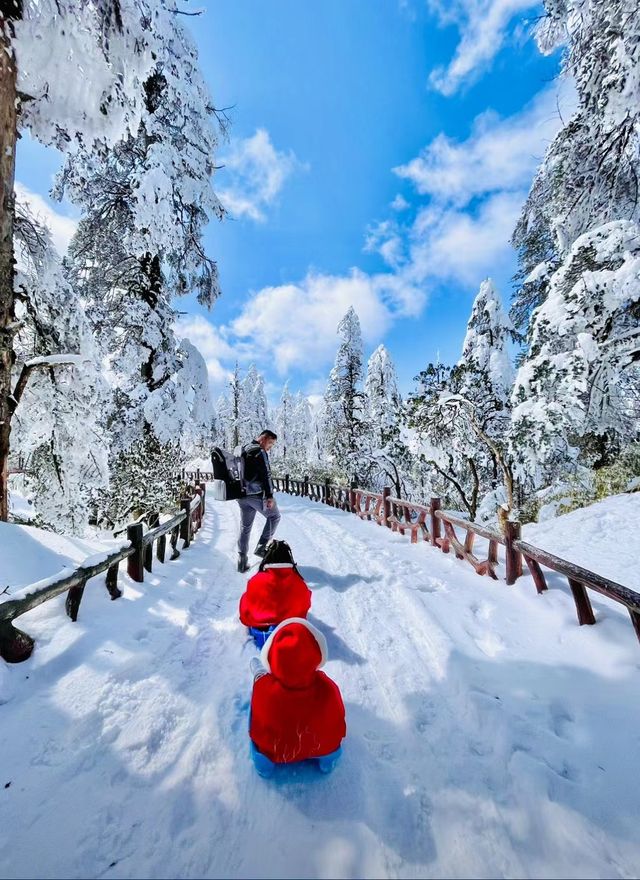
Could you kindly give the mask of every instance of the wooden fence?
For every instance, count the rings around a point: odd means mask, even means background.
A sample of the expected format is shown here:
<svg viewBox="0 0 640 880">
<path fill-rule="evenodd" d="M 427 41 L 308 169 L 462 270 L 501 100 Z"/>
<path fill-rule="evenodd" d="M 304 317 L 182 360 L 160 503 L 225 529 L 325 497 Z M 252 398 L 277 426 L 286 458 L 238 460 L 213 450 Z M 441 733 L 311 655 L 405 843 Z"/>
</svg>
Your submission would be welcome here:
<svg viewBox="0 0 640 880">
<path fill-rule="evenodd" d="M 120 598 L 122 593 L 118 586 L 118 573 L 120 561 L 127 559 L 127 573 L 135 582 L 144 582 L 144 571 L 152 572 L 155 545 L 155 555 L 158 562 L 165 563 L 168 537 L 171 550 L 171 561 L 179 556 L 178 541 L 182 540 L 182 549 L 188 548 L 201 526 L 205 510 L 206 488 L 204 482 L 188 488 L 192 491 L 180 501 L 180 510 L 160 525 L 159 514 L 150 515 L 148 523 L 149 529 L 145 534 L 142 522 L 127 526 L 127 542 L 123 547 L 105 555 L 88 559 L 71 573 L 65 573 L 41 583 L 26 588 L 27 594 L 18 599 L 6 601 L 0 605 L 0 656 L 8 662 L 20 662 L 31 656 L 35 640 L 12 624 L 15 619 L 52 598 L 66 592 L 65 610 L 72 621 L 76 621 L 87 581 L 106 570 L 106 587 L 112 600 Z"/>
<path fill-rule="evenodd" d="M 295 479 L 287 475 L 273 479 L 277 491 L 309 498 L 352 513 L 363 519 L 377 523 L 403 535 L 408 534 L 413 544 L 424 540 L 445 553 L 453 551 L 457 558 L 470 564 L 477 573 L 497 580 L 498 547 L 504 547 L 505 579 L 508 585 L 513 585 L 523 572 L 523 559 L 530 571 L 538 593 L 546 592 L 547 586 L 543 566 L 566 577 L 574 600 L 579 625 L 596 623 L 588 592 L 590 590 L 600 593 L 626 607 L 637 636 L 640 641 L 640 593 L 621 585 L 521 540 L 521 527 L 519 522 L 507 522 L 504 533 L 485 525 L 469 521 L 454 513 L 442 510 L 440 498 L 432 498 L 428 506 L 393 497 L 388 487 L 380 494 L 357 488 L 353 483 L 349 488 L 328 482 L 314 483 L 307 478 Z M 488 543 L 482 559 L 473 551 L 476 537 L 484 538 Z M 202 474 L 202 478 L 211 478 L 210 474 Z"/>
</svg>

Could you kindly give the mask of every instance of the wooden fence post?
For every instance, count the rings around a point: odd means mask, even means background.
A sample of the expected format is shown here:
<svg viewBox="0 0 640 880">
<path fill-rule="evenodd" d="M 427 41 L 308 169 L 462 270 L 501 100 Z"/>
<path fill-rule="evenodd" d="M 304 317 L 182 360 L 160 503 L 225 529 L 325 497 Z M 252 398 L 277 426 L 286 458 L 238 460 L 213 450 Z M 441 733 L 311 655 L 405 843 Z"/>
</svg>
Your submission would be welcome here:
<svg viewBox="0 0 640 880">
<path fill-rule="evenodd" d="M 33 651 L 35 643 L 34 639 L 24 632 L 13 625 L 10 620 L 0 621 L 0 656 L 8 663 L 17 663 L 22 662 L 28 658 Z"/>
<path fill-rule="evenodd" d="M 206 503 L 206 485 L 204 482 L 200 482 L 198 485 L 201 491 L 201 510 L 202 518 L 204 518 Z"/>
<path fill-rule="evenodd" d="M 357 488 L 357 483 L 352 481 L 350 484 L 349 496 L 349 508 L 350 512 L 355 513 L 356 511 L 356 495 L 354 490 Z"/>
<path fill-rule="evenodd" d="M 170 559 L 172 561 L 180 557 L 180 553 L 177 548 L 177 544 L 180 532 L 180 525 L 178 525 L 171 530 L 170 544 L 172 549 L 172 553 Z"/>
<path fill-rule="evenodd" d="M 153 541 L 144 547 L 144 567 L 148 572 L 152 573 L 153 555 Z M 159 513 L 155 512 L 149 513 L 148 522 L 149 529 L 156 528 L 159 524 Z"/>
<path fill-rule="evenodd" d="M 65 609 L 68 616 L 73 622 L 76 622 L 79 608 L 87 581 L 84 581 L 77 586 L 76 586 L 69 589 L 65 602 Z"/>
<path fill-rule="evenodd" d="M 122 597 L 122 592 L 118 586 L 118 575 L 119 563 L 116 563 L 108 569 L 106 577 L 106 586 L 112 600 Z"/>
<path fill-rule="evenodd" d="M 142 523 L 135 523 L 127 527 L 127 538 L 134 549 L 134 553 L 128 557 L 127 564 L 127 574 L 136 582 L 144 582 L 144 550 L 142 542 L 143 536 L 143 527 Z"/>
<path fill-rule="evenodd" d="M 579 625 L 592 625 L 596 623 L 595 617 L 593 611 L 590 600 L 585 587 L 581 582 L 577 581 L 572 578 L 568 578 L 569 585 L 573 596 L 576 607 Z"/>
<path fill-rule="evenodd" d="M 505 548 L 506 576 L 506 584 L 513 585 L 516 581 L 518 576 L 522 574 L 521 559 L 521 554 L 513 547 L 514 541 L 519 540 L 521 535 L 521 524 L 518 522 L 506 521 L 504 526 Z"/>
<path fill-rule="evenodd" d="M 330 482 L 327 478 L 324 483 L 324 503 L 330 506 Z"/>
<path fill-rule="evenodd" d="M 308 497 L 309 491 L 309 479 L 307 474 L 303 478 L 303 495 L 304 497 Z"/>
<path fill-rule="evenodd" d="M 436 516 L 436 512 L 441 509 L 441 499 L 438 497 L 432 497 L 430 501 L 430 511 L 431 533 L 431 542 L 433 546 L 438 546 L 437 541 L 441 536 L 441 520 Z"/>
<path fill-rule="evenodd" d="M 390 513 L 390 505 L 389 498 L 391 494 L 391 487 L 384 487 L 382 491 L 382 516 L 381 525 L 382 525 L 388 528 L 390 527 L 389 519 Z"/>
<path fill-rule="evenodd" d="M 185 513 L 185 518 L 180 526 L 180 536 L 183 540 L 183 550 L 189 547 L 191 542 L 192 536 L 191 505 L 191 499 L 187 498 L 183 498 L 180 502 L 180 507 Z"/>
<path fill-rule="evenodd" d="M 196 475 L 195 482 L 197 486 L 201 481 L 200 471 L 199 466 L 196 470 Z"/>
<path fill-rule="evenodd" d="M 159 536 L 156 546 L 156 557 L 160 563 L 165 563 L 166 547 L 166 534 Z"/>
<path fill-rule="evenodd" d="M 285 493 L 289 494 L 290 492 L 290 476 L 287 472 L 284 477 L 284 489 Z"/>
</svg>

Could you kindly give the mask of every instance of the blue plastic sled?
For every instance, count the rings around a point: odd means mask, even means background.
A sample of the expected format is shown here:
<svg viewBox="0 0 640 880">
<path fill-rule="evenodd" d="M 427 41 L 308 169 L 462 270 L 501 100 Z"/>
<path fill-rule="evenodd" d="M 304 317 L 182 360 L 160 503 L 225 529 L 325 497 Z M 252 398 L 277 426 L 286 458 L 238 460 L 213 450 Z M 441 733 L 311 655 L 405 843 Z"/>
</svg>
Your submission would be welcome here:
<svg viewBox="0 0 640 880">
<path fill-rule="evenodd" d="M 250 740 L 250 751 L 256 770 L 261 777 L 268 778 L 272 776 L 277 765 L 258 750 L 252 740 Z M 313 760 L 317 761 L 318 767 L 321 773 L 328 774 L 333 770 L 342 753 L 342 749 L 340 746 L 336 751 Z M 294 766 L 299 763 L 306 763 L 303 761 L 279 766 Z"/>
<path fill-rule="evenodd" d="M 268 638 L 275 629 L 275 624 L 265 628 L 248 627 L 249 634 L 253 638 L 256 645 L 260 650 L 263 647 Z"/>
</svg>

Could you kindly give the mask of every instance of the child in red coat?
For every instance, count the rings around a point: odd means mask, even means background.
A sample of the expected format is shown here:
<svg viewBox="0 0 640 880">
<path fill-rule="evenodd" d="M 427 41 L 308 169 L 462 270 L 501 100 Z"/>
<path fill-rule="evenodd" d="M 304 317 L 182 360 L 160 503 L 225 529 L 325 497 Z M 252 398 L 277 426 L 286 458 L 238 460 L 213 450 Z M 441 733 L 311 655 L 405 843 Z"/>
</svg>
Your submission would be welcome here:
<svg viewBox="0 0 640 880">
<path fill-rule="evenodd" d="M 240 620 L 246 627 L 265 630 L 290 617 L 306 617 L 311 604 L 311 593 L 296 567 L 289 545 L 283 541 L 273 541 L 268 545 L 267 552 L 258 572 L 248 581 L 245 593 L 241 597 L 239 607 Z"/>
<path fill-rule="evenodd" d="M 304 618 L 292 618 L 279 624 L 266 642 L 261 653 L 262 668 L 255 657 L 252 666 L 257 666 L 251 702 L 250 733 L 253 759 L 260 775 L 270 776 L 276 764 L 286 764 L 309 759 L 318 759 L 320 770 L 327 773 L 332 769 L 340 753 L 342 740 L 346 734 L 345 709 L 338 686 L 319 669 L 327 660 L 326 640 L 323 635 Z"/>
</svg>

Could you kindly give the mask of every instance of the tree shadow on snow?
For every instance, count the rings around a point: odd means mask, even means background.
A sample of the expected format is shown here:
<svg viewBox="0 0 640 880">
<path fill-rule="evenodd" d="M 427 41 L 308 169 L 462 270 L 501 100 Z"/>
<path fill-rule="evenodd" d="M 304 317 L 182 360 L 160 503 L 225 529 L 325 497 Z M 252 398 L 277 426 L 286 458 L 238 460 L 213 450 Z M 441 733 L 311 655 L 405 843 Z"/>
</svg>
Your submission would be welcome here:
<svg viewBox="0 0 640 880">
<path fill-rule="evenodd" d="M 319 589 L 325 587 L 329 587 L 340 593 L 345 592 L 350 588 L 361 583 L 370 583 L 377 579 L 373 576 L 365 577 L 355 573 L 341 575 L 329 573 L 320 568 L 313 566 L 304 565 L 299 567 L 300 573 L 311 589 Z"/>
<path fill-rule="evenodd" d="M 349 665 L 360 665 L 365 664 L 367 660 L 349 647 L 345 641 L 336 633 L 335 629 L 313 615 L 309 614 L 307 618 L 314 626 L 324 634 L 327 641 L 329 660 L 339 660 Z"/>
</svg>

